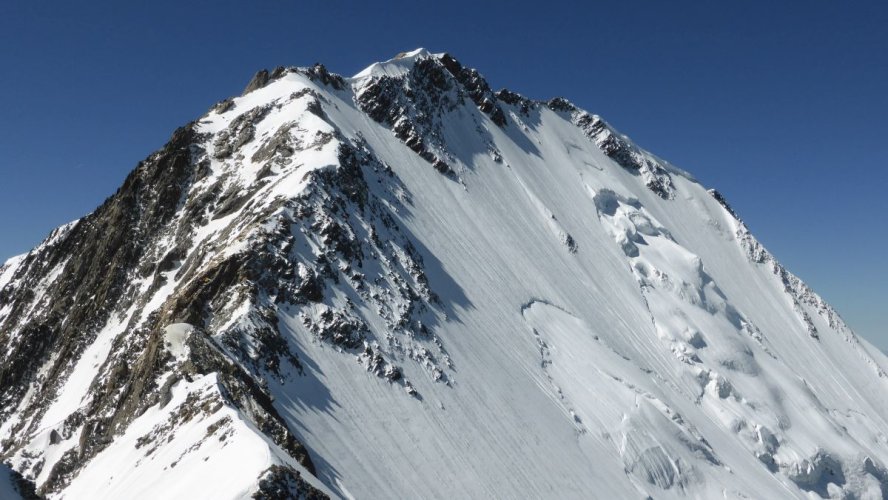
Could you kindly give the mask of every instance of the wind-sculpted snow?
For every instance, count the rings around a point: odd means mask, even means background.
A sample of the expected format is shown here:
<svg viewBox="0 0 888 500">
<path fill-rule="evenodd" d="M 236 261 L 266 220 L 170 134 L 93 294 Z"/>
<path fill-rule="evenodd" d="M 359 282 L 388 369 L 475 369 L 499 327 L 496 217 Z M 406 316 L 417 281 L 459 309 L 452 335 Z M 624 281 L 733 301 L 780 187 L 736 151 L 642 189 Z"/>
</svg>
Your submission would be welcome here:
<svg viewBox="0 0 888 500">
<path fill-rule="evenodd" d="M 0 340 L 6 349 L 0 371 L 0 453 L 14 469 L 50 498 L 372 498 L 881 497 L 888 493 L 888 406 L 884 357 L 846 327 L 837 313 L 760 245 L 721 195 L 639 147 L 599 118 L 560 98 L 537 102 L 508 90 L 493 92 L 481 74 L 449 56 L 417 49 L 343 79 L 320 65 L 258 72 L 242 95 L 222 101 L 138 165 L 119 190 L 90 215 L 57 229 L 39 247 L 0 266 Z"/>
</svg>

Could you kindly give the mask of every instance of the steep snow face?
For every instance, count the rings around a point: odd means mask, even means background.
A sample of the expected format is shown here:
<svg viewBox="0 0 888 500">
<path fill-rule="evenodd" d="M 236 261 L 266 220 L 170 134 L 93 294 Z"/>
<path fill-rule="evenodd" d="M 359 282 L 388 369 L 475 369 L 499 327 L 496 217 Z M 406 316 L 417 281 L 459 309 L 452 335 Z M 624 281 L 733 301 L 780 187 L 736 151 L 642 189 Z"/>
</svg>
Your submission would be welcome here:
<svg viewBox="0 0 888 500">
<path fill-rule="evenodd" d="M 93 214 L 54 232 L 39 248 L 0 267 L 0 340 L 6 348 L 0 380 L 2 450 L 13 466 L 52 498 L 166 497 L 223 498 L 299 496 L 377 498 L 450 497 L 880 497 L 888 494 L 888 404 L 884 356 L 852 333 L 833 310 L 761 246 L 718 193 L 701 187 L 690 175 L 638 147 L 602 120 L 560 98 L 538 103 L 506 90 L 493 92 L 481 75 L 447 55 L 417 50 L 371 66 L 351 78 L 338 77 L 320 66 L 259 72 L 242 96 L 222 101 L 140 165 L 117 193 Z"/>
</svg>

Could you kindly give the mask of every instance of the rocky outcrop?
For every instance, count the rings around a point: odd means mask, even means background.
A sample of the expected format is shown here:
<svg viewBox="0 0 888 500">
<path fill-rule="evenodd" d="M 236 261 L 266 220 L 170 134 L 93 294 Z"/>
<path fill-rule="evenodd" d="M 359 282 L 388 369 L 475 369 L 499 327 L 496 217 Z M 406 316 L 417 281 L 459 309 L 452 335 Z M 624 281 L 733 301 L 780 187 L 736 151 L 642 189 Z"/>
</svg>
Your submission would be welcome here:
<svg viewBox="0 0 888 500">
<path fill-rule="evenodd" d="M 2 456 L 16 458 L 17 468 L 30 477 L 42 477 L 39 491 L 49 494 L 63 490 L 81 469 L 150 408 L 170 402 L 172 389 L 181 382 L 212 375 L 218 380 L 220 395 L 208 409 L 207 417 L 224 407 L 234 409 L 308 471 L 314 470 L 308 450 L 300 443 L 274 405 L 267 380 L 283 380 L 303 372 L 302 362 L 279 328 L 278 310 L 296 308 L 308 333 L 354 357 L 364 369 L 416 396 L 416 391 L 393 358 L 416 360 L 436 379 L 446 383 L 449 360 L 440 342 L 429 330 L 426 316 L 437 300 L 424 273 L 421 257 L 391 211 L 407 199 L 391 169 L 378 160 L 359 138 L 351 140 L 324 131 L 307 141 L 294 136 L 302 130 L 298 121 L 290 121 L 269 136 L 258 137 L 258 126 L 281 105 L 265 105 L 239 112 L 230 99 L 215 107 L 210 113 L 236 113 L 217 134 L 200 133 L 193 123 L 178 130 L 166 146 L 140 163 L 115 194 L 90 215 L 53 233 L 43 244 L 22 259 L 10 284 L 0 289 L 4 315 L 0 320 L 0 339 L 8 348 L 7 360 L 0 368 L 0 418 L 14 421 L 11 434 L 0 446 Z M 66 409 L 62 422 L 52 423 L 50 440 L 57 446 L 77 444 L 51 463 L 31 451 L 31 437 L 45 426 L 44 418 L 77 370 L 77 360 L 95 342 L 107 342 L 108 354 L 89 376 L 89 393 L 79 406 Z M 259 189 L 275 182 L 281 169 L 298 168 L 289 159 L 303 150 L 337 146 L 337 168 L 308 173 L 306 189 L 290 198 L 257 203 Z M 431 126 L 440 106 L 448 106 L 453 83 L 439 64 L 430 61 L 417 70 L 410 84 L 439 90 L 416 107 L 424 113 L 415 126 Z M 319 66 L 259 72 L 244 92 L 256 91 L 293 70 L 332 90 L 343 89 L 346 81 Z M 196 245 L 198 233 L 209 224 L 232 219 L 217 244 L 243 233 L 250 243 L 243 251 L 227 254 L 212 244 Z M 337 303 L 328 292 L 334 286 L 351 288 L 363 309 L 375 310 L 389 331 L 383 339 L 371 333 L 355 302 Z M 194 327 L 184 360 L 173 357 L 163 345 L 166 325 L 188 324 Z M 305 102 L 307 112 L 325 120 L 324 99 L 308 88 L 290 95 L 287 102 Z M 263 165 L 252 187 L 233 182 L 240 164 L 247 162 Z M 384 121 L 399 119 L 380 93 L 372 100 L 375 116 Z M 254 142 L 261 145 L 247 156 L 243 152 Z M 317 249 L 312 256 L 301 251 L 307 246 Z M 424 342 L 436 347 L 437 352 L 418 346 Z M 370 189 L 367 176 L 383 190 Z"/>
<path fill-rule="evenodd" d="M 497 103 L 497 99 L 486 81 L 477 70 L 465 67 L 449 54 L 444 53 L 440 58 L 440 62 L 461 85 L 463 90 L 480 111 L 488 115 L 495 124 L 501 127 L 507 125 L 504 113 Z"/>
<path fill-rule="evenodd" d="M 53 382 L 60 378 L 71 368 L 69 364 L 89 343 L 114 309 L 139 305 L 129 280 L 145 257 L 144 243 L 158 237 L 159 231 L 173 216 L 185 191 L 195 172 L 190 159 L 190 145 L 195 138 L 191 125 L 178 130 L 164 148 L 139 164 L 120 189 L 92 214 L 54 234 L 41 246 L 29 253 L 18 270 L 16 283 L 3 289 L 4 303 L 12 305 L 11 311 L 0 325 L 0 339 L 8 348 L 8 360 L 0 369 L 0 407 L 7 412 L 19 404 L 39 368 L 45 368 L 47 382 L 39 388 L 44 394 L 35 399 L 49 398 L 57 387 Z M 34 293 L 38 288 L 47 291 L 38 297 Z M 50 283 L 46 275 L 57 276 Z"/>
<path fill-rule="evenodd" d="M 707 192 L 735 219 L 738 221 L 742 221 L 739 216 L 733 209 L 727 201 L 725 197 L 719 191 L 715 189 L 709 189 Z"/>
<path fill-rule="evenodd" d="M 273 466 L 266 470 L 260 477 L 258 484 L 258 489 L 251 497 L 256 500 L 315 500 L 328 499 L 327 495 L 313 487 L 304 480 L 299 472 L 289 467 L 279 466 Z"/>
<path fill-rule="evenodd" d="M 164 285 L 177 263 L 195 257 L 175 249 L 164 256 L 156 245 L 168 235 L 190 232 L 202 222 L 183 213 L 187 206 L 185 194 L 201 175 L 199 136 L 191 125 L 178 130 L 165 147 L 139 164 L 117 193 L 90 215 L 54 235 L 27 256 L 18 271 L 15 283 L 2 289 L 4 303 L 13 307 L 0 326 L 0 338 L 9 348 L 7 360 L 0 369 L 3 419 L 10 419 L 12 410 L 19 408 L 12 437 L 2 443 L 2 452 L 7 458 L 24 452 L 30 434 L 38 430 L 42 417 L 75 368 L 75 362 L 109 322 L 131 310 L 129 322 L 120 329 L 125 333 L 115 339 L 109 356 L 91 377 L 90 398 L 53 431 L 57 440 L 78 439 L 78 446 L 54 463 L 40 489 L 43 493 L 59 492 L 81 468 L 150 407 L 160 403 L 174 378 L 164 388 L 157 384 L 169 367 L 169 358 L 162 346 L 162 328 L 173 320 L 207 326 L 206 312 L 234 287 L 258 290 L 252 281 L 261 262 L 236 256 L 199 271 L 193 269 L 186 285 L 163 308 L 148 311 L 147 296 Z M 255 375 L 224 359 L 223 351 L 208 346 L 207 342 L 193 344 L 189 361 L 177 378 L 217 372 L 229 405 L 240 409 L 253 420 L 254 424 L 311 471 L 311 459 L 275 410 Z M 262 364 L 264 370 L 275 371 L 284 357 L 298 367 L 298 361 L 273 332 L 275 318 L 259 311 L 257 334 L 261 346 L 259 358 L 243 357 L 248 366 Z M 243 352 L 232 331 L 220 341 L 233 352 Z M 33 477 L 43 472 L 43 462 L 34 462 L 24 471 Z M 46 290 L 38 296 L 34 289 Z M 252 115 L 241 122 L 257 119 Z"/>
</svg>

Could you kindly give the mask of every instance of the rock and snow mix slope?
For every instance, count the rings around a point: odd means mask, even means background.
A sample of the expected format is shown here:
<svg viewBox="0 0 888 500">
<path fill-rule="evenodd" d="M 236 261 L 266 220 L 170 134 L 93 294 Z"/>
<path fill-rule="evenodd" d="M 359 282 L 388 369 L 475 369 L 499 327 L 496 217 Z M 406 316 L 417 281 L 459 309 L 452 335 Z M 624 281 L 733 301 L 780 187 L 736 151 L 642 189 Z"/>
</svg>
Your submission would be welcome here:
<svg viewBox="0 0 888 500">
<path fill-rule="evenodd" d="M 885 357 L 852 333 L 833 310 L 762 248 L 717 192 L 705 190 L 686 173 L 637 147 L 601 120 L 560 99 L 537 103 L 507 90 L 493 92 L 480 74 L 448 56 L 417 50 L 343 79 L 320 66 L 259 72 L 242 96 L 221 102 L 205 116 L 177 131 L 165 147 L 139 164 L 118 192 L 89 216 L 58 229 L 39 247 L 0 266 L 0 340 L 6 349 L 0 372 L 0 449 L 5 460 L 52 498 L 491 497 L 880 497 L 888 494 L 888 389 Z"/>
</svg>

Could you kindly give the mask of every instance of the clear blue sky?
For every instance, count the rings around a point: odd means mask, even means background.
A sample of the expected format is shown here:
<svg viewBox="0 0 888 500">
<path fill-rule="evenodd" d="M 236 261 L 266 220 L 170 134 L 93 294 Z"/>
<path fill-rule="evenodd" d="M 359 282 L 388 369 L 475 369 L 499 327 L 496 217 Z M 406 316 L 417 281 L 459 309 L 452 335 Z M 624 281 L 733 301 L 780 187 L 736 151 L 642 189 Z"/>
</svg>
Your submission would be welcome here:
<svg viewBox="0 0 888 500">
<path fill-rule="evenodd" d="M 423 1 L 348 2 L 338 1 L 131 1 L 119 2 L 2 2 L 0 13 L 0 259 L 29 250 L 55 226 L 88 213 L 115 190 L 135 163 L 163 144 L 175 128 L 203 114 L 215 101 L 239 93 L 257 68 L 324 62 L 332 71 L 350 76 L 370 63 L 419 46 L 447 52 L 481 71 L 494 88 L 505 86 L 536 99 L 562 95 L 606 119 L 648 149 L 695 174 L 705 185 L 719 188 L 775 256 L 836 306 L 853 328 L 888 350 L 888 329 L 879 313 L 888 305 L 886 252 L 888 241 L 888 9 L 885 1 L 672 2 L 631 0 L 621 2 Z"/>
</svg>

